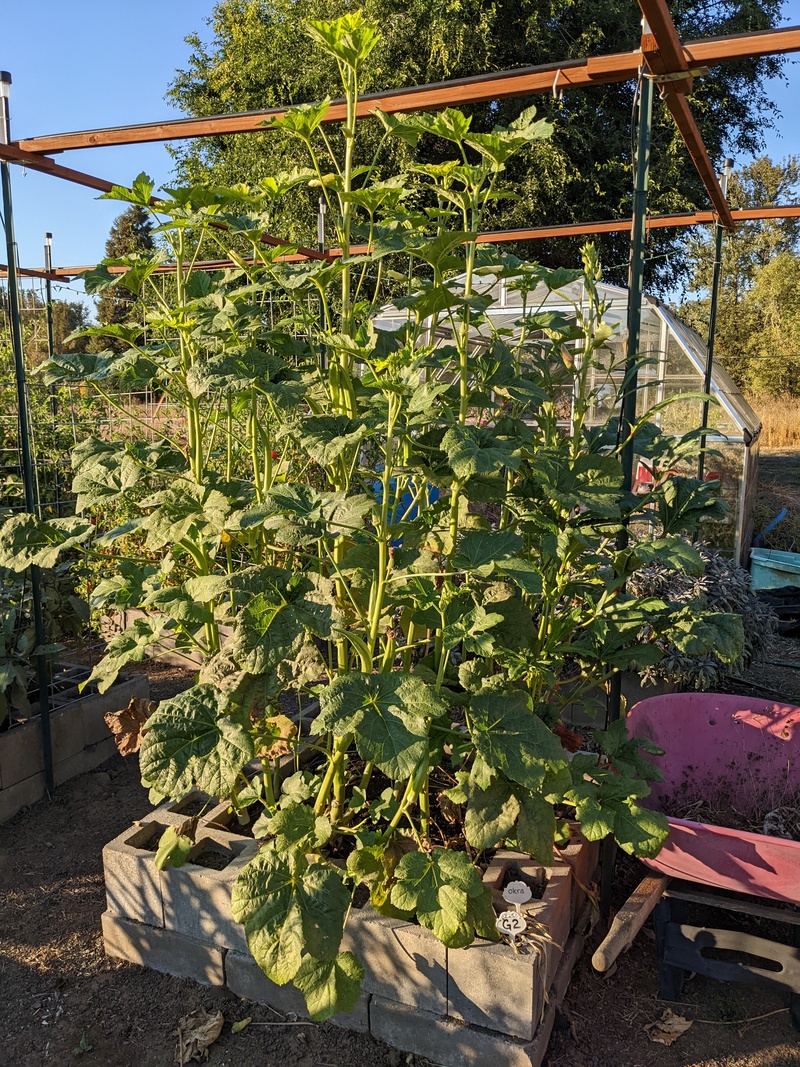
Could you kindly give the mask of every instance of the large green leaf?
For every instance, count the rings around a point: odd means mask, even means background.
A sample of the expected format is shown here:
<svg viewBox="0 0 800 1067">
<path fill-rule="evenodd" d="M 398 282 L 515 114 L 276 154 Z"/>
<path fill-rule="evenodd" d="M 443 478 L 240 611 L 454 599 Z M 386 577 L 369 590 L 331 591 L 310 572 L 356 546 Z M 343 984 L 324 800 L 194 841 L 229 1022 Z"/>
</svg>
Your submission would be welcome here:
<svg viewBox="0 0 800 1067">
<path fill-rule="evenodd" d="M 509 784 L 498 777 L 487 789 L 471 788 L 465 822 L 465 832 L 467 840 L 472 847 L 481 850 L 492 848 L 511 834 L 520 811 L 520 805 Z"/>
<path fill-rule="evenodd" d="M 367 428 L 361 423 L 354 422 L 343 416 L 321 415 L 305 419 L 300 425 L 298 439 L 300 445 L 314 461 L 323 467 L 328 467 L 343 453 L 357 445 L 367 432 Z"/>
<path fill-rule="evenodd" d="M 612 833 L 622 849 L 633 855 L 651 857 L 656 855 L 666 840 L 668 829 L 666 817 L 659 812 L 644 808 L 636 802 L 649 793 L 649 787 L 645 782 L 618 774 L 607 768 L 599 768 L 595 757 L 576 757 L 570 766 L 574 786 L 565 793 L 565 801 L 575 806 L 576 816 L 587 839 L 598 841 Z"/>
<path fill-rule="evenodd" d="M 446 707 L 433 689 L 418 677 L 399 673 L 371 675 L 356 673 L 336 677 L 320 696 L 320 713 L 314 721 L 312 728 L 317 733 L 332 731 L 339 735 L 355 733 L 356 745 L 361 756 L 374 762 L 392 778 L 405 778 L 411 774 L 424 756 L 428 743 L 427 719 L 439 716 Z"/>
<path fill-rule="evenodd" d="M 543 865 L 551 865 L 553 857 L 553 845 L 556 826 L 553 806 L 541 797 L 534 794 L 526 794 L 521 800 L 516 836 L 519 847 Z"/>
<path fill-rule="evenodd" d="M 94 667 L 86 684 L 95 682 L 100 693 L 105 692 L 113 683 L 120 671 L 130 662 L 143 662 L 147 657 L 149 648 L 157 643 L 163 629 L 163 620 L 143 618 L 137 618 L 132 626 L 113 637 L 107 644 L 105 655 Z"/>
<path fill-rule="evenodd" d="M 315 816 L 313 808 L 302 803 L 287 806 L 275 814 L 269 821 L 266 827 L 269 834 L 275 836 L 275 847 L 278 852 L 292 851 L 301 848 L 305 851 L 317 850 L 329 840 L 332 830 L 329 820 L 323 816 Z"/>
<path fill-rule="evenodd" d="M 501 560 L 506 560 L 518 553 L 522 546 L 522 539 L 518 534 L 505 530 L 493 532 L 478 531 L 467 533 L 459 543 L 457 552 L 453 559 L 453 564 L 466 571 L 473 571 L 485 577 L 492 573 L 495 563 Z"/>
<path fill-rule="evenodd" d="M 212 796 L 225 797 L 229 795 L 238 775 L 254 755 L 252 738 L 246 727 L 228 714 L 220 713 L 220 694 L 213 686 L 200 684 L 162 703 L 144 727 L 139 759 L 143 784 L 155 788 L 165 796 L 180 797 L 195 785 Z"/>
<path fill-rule="evenodd" d="M 12 516 L 0 529 L 0 566 L 15 573 L 21 573 L 32 565 L 47 569 L 54 567 L 65 550 L 86 540 L 94 534 L 94 527 L 89 521 L 76 517 L 60 518 L 44 521 L 31 514 L 23 513 Z"/>
<path fill-rule="evenodd" d="M 504 467 L 514 470 L 518 468 L 520 462 L 518 445 L 515 441 L 498 436 L 492 431 L 469 426 L 454 426 L 449 429 L 442 439 L 442 445 L 454 474 L 461 480 L 465 480 L 474 475 L 492 473 Z"/>
<path fill-rule="evenodd" d="M 364 527 L 364 518 L 375 505 L 375 499 L 364 495 L 348 496 L 343 492 L 322 492 L 311 486 L 297 485 L 278 485 L 266 494 L 263 502 L 240 515 L 239 525 L 243 530 L 259 526 L 271 533 L 280 544 L 301 545 L 327 535 L 350 535 Z"/>
<path fill-rule="evenodd" d="M 258 964 L 271 980 L 280 986 L 295 978 L 300 968 L 303 948 L 319 961 L 336 959 L 343 932 L 345 918 L 351 897 L 339 874 L 330 866 L 318 863 L 306 867 L 304 858 L 279 854 L 266 847 L 244 867 L 233 887 L 231 905 L 233 917 L 244 926 L 249 947 Z"/>
<path fill-rule="evenodd" d="M 500 768 L 509 779 L 532 790 L 538 790 L 543 785 L 548 768 L 567 763 L 560 743 L 534 711 L 529 696 L 521 691 L 506 693 L 489 691 L 476 694 L 470 702 L 471 733 L 477 752 L 489 766 Z"/>
<path fill-rule="evenodd" d="M 318 960 L 311 956 L 304 957 L 294 979 L 294 984 L 304 994 L 309 1013 L 313 1020 L 321 1022 L 340 1012 L 353 1012 L 359 997 L 364 971 L 356 956 L 351 952 L 339 953 L 333 960 Z"/>
<path fill-rule="evenodd" d="M 246 579 L 249 588 L 260 588 L 239 614 L 231 643 L 231 650 L 237 662 L 251 674 L 256 675 L 274 670 L 281 663 L 298 655 L 305 643 L 306 631 L 323 638 L 330 637 L 337 615 L 331 582 L 316 574 L 293 573 L 275 568 L 263 567 L 241 574 L 238 579 Z M 240 583 L 234 580 L 231 585 L 235 589 Z"/>
<path fill-rule="evenodd" d="M 491 910 L 491 896 L 480 875 L 465 853 L 436 848 L 429 852 L 411 852 L 403 857 L 396 869 L 396 883 L 391 892 L 391 902 L 402 910 L 415 912 L 420 924 L 433 932 L 448 948 L 460 948 L 470 944 L 476 934 L 496 938 Z"/>
</svg>

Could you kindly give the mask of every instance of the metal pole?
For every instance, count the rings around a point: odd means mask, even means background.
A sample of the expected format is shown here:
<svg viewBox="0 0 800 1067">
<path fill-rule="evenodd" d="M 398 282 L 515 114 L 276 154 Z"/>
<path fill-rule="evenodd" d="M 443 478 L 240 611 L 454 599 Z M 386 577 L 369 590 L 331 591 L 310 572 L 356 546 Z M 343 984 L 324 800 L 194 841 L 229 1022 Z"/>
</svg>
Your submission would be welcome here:
<svg viewBox="0 0 800 1067">
<path fill-rule="evenodd" d="M 48 358 L 52 360 L 55 353 L 54 341 L 52 282 L 50 276 L 52 272 L 52 233 L 46 232 L 45 236 L 44 257 L 45 271 L 47 275 L 46 282 L 46 318 Z M 56 462 L 54 488 L 56 509 L 58 517 L 62 517 L 62 510 L 60 472 L 58 462 Z M 57 431 L 58 402 L 56 385 L 52 382 L 49 389 L 51 399 L 50 404 L 54 422 L 54 431 Z"/>
<path fill-rule="evenodd" d="M 36 507 L 27 400 L 27 395 L 18 288 L 16 246 L 14 235 L 10 174 L 9 164 L 4 161 L 0 165 L 0 172 L 7 251 L 7 271 L 10 321 L 17 391 L 21 462 L 26 511 L 35 515 Z M 48 664 L 45 655 L 40 651 L 36 654 L 37 664 L 45 786 L 49 794 L 53 792 L 53 768 L 50 721 Z M 38 566 L 30 566 L 35 635 L 37 647 L 42 650 L 46 643 L 41 596 L 41 575 Z M 0 144 L 10 143 L 10 127 L 9 106 L 11 74 L 0 70 Z"/>
<path fill-rule="evenodd" d="M 325 217 L 327 210 L 327 203 L 324 196 L 320 196 L 318 203 L 317 236 L 318 252 L 325 253 Z M 320 295 L 320 312 L 319 317 L 320 327 L 323 332 L 327 329 L 327 324 L 322 295 Z M 323 371 L 327 368 L 327 351 L 326 346 L 322 345 L 320 349 L 320 370 Z"/>
<path fill-rule="evenodd" d="M 636 152 L 634 162 L 634 194 L 629 265 L 626 357 L 620 428 L 621 440 L 628 438 L 635 423 L 638 379 L 637 371 L 640 333 L 646 227 L 647 195 L 648 190 L 653 91 L 652 79 L 642 71 L 639 82 L 638 123 Z M 601 862 L 600 911 L 605 919 L 610 913 L 613 873 L 616 856 L 616 844 L 612 836 L 603 841 Z M 620 717 L 622 704 L 621 673 L 617 671 L 611 681 L 608 704 L 608 720 L 613 721 Z M 625 442 L 621 452 L 623 472 L 623 491 L 630 491 L 633 483 L 634 441 Z M 623 550 L 628 544 L 627 518 L 618 537 L 618 547 Z"/>
<path fill-rule="evenodd" d="M 620 433 L 623 440 L 629 437 L 636 418 L 637 388 L 638 384 L 637 363 L 639 350 L 646 228 L 647 197 L 649 180 L 650 138 L 652 121 L 653 84 L 650 77 L 643 73 L 639 85 L 638 126 L 636 153 L 634 165 L 634 194 L 629 265 L 625 380 L 620 421 Z M 623 474 L 623 491 L 631 491 L 633 481 L 634 441 L 627 439 L 621 451 Z M 617 673 L 612 678 L 608 712 L 609 720 L 613 721 L 621 716 L 621 674 Z M 619 549 L 624 549 L 628 543 L 627 521 L 618 536 Z"/>
<path fill-rule="evenodd" d="M 712 382 L 715 334 L 721 273 L 722 244 L 724 230 L 718 220 L 715 229 L 714 261 L 711 290 L 706 364 L 705 369 L 703 391 L 706 397 L 703 402 L 701 426 L 705 431 L 709 416 L 709 398 Z M 727 158 L 724 163 L 723 171 L 720 177 L 720 183 L 723 195 L 727 197 L 728 182 L 733 169 L 733 159 Z M 704 432 L 700 439 L 698 465 L 698 479 L 702 481 L 704 477 L 706 437 Z"/>
</svg>

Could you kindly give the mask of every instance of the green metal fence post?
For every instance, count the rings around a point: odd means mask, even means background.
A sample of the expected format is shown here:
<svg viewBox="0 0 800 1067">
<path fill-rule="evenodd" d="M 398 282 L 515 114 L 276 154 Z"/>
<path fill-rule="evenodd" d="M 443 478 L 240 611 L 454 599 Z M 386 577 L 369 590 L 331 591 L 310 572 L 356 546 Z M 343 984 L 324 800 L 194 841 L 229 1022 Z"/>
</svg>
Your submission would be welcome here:
<svg viewBox="0 0 800 1067">
<path fill-rule="evenodd" d="M 45 271 L 47 275 L 45 284 L 46 288 L 46 322 L 48 358 L 52 359 L 55 353 L 54 336 L 52 281 L 51 277 L 52 269 L 52 233 L 45 232 L 44 259 Z M 61 497 L 60 467 L 57 462 L 54 466 L 54 489 L 56 510 L 58 517 L 62 517 L 63 511 Z M 54 422 L 54 428 L 57 432 L 58 401 L 56 384 L 52 383 L 49 388 L 50 396 L 50 404 Z"/>
<path fill-rule="evenodd" d="M 36 504 L 27 401 L 26 377 L 22 339 L 17 272 L 17 257 L 14 233 L 10 173 L 10 165 L 4 161 L 0 165 L 0 173 L 7 253 L 9 312 L 17 389 L 21 460 L 26 510 L 32 514 L 36 514 Z M 50 718 L 48 665 L 45 653 L 40 651 L 36 654 L 39 692 L 39 699 L 45 784 L 48 793 L 52 793 L 54 786 Z M 46 642 L 41 595 L 41 574 L 38 566 L 30 566 L 35 637 L 38 650 L 44 649 Z M 11 74 L 0 70 L 0 144 L 10 143 L 9 105 Z"/>
<path fill-rule="evenodd" d="M 722 246 L 724 230 L 718 220 L 715 227 L 715 251 L 710 299 L 707 351 L 703 390 L 707 397 L 703 402 L 701 426 L 704 430 L 707 425 L 709 414 L 709 397 L 712 381 L 716 324 L 721 272 Z M 725 160 L 720 181 L 723 194 L 727 197 L 728 182 L 733 168 L 733 160 L 729 158 Z M 700 439 L 700 450 L 698 462 L 698 479 L 702 481 L 704 477 L 706 437 L 704 432 Z"/>
<path fill-rule="evenodd" d="M 637 368 L 640 335 L 646 226 L 647 196 L 649 180 L 650 140 L 652 120 L 653 80 L 642 71 L 639 78 L 638 126 L 636 152 L 634 160 L 634 194 L 629 266 L 626 357 L 620 428 L 621 440 L 628 438 L 635 423 L 638 379 Z M 610 914 L 613 873 L 616 856 L 616 844 L 612 836 L 603 840 L 601 866 L 600 911 L 605 918 Z M 611 680 L 608 704 L 608 720 L 613 721 L 620 717 L 622 704 L 621 673 L 617 672 Z M 621 452 L 623 472 L 623 491 L 630 491 L 633 483 L 634 441 L 625 442 Z M 627 519 L 618 537 L 618 546 L 622 549 L 628 545 Z"/>
<path fill-rule="evenodd" d="M 625 377 L 620 422 L 621 439 L 627 439 L 635 422 L 638 387 L 637 361 L 639 352 L 646 229 L 647 197 L 649 181 L 650 141 L 652 121 L 653 79 L 642 73 L 639 86 L 638 127 L 634 172 L 634 196 L 629 265 Z M 621 452 L 624 491 L 631 491 L 633 482 L 634 441 L 626 440 Z M 621 709 L 621 676 L 618 672 L 612 679 L 608 711 L 610 721 L 619 718 Z M 628 545 L 627 521 L 619 534 L 618 544 L 621 549 Z"/>
</svg>

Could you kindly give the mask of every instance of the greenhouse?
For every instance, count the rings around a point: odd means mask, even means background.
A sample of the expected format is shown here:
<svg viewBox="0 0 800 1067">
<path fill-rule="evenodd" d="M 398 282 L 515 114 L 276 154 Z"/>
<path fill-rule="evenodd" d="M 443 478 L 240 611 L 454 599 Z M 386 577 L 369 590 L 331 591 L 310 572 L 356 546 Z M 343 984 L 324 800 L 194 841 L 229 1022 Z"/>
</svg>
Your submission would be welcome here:
<svg viewBox="0 0 800 1067">
<path fill-rule="evenodd" d="M 707 355 L 707 345 L 696 331 L 683 323 L 658 298 L 643 296 L 639 354 L 643 357 L 638 376 L 637 416 L 655 408 L 653 419 L 662 430 L 680 435 L 703 426 L 703 387 Z M 720 493 L 730 507 L 726 518 L 704 532 L 715 545 L 733 553 L 738 562 L 745 561 L 752 537 L 752 500 L 757 480 L 760 420 L 726 370 L 716 361 L 712 372 L 708 424 L 712 432 L 707 437 L 706 479 L 720 481 Z M 559 312 L 572 320 L 585 308 L 586 296 L 581 280 L 570 282 L 554 291 L 542 283 L 527 295 L 507 279 L 485 274 L 475 289 L 493 301 L 480 324 L 471 326 L 474 354 L 485 348 L 499 334 L 512 344 L 519 341 L 523 313 Z M 627 289 L 603 283 L 598 286 L 600 297 L 608 306 L 603 319 L 615 329 L 606 346 L 608 356 L 604 367 L 593 367 L 588 384 L 594 396 L 594 411 L 589 420 L 590 426 L 606 423 L 621 394 L 625 370 L 626 327 L 628 312 Z M 404 322 L 407 312 L 389 304 L 375 319 L 376 328 L 394 330 Z M 652 472 L 638 457 L 634 469 L 634 492 L 645 492 L 652 484 Z M 440 347 L 452 342 L 452 328 L 440 319 L 433 338 Z M 565 430 L 570 426 L 575 397 L 566 390 L 561 411 Z M 456 290 L 464 280 L 461 274 L 449 282 Z"/>
</svg>

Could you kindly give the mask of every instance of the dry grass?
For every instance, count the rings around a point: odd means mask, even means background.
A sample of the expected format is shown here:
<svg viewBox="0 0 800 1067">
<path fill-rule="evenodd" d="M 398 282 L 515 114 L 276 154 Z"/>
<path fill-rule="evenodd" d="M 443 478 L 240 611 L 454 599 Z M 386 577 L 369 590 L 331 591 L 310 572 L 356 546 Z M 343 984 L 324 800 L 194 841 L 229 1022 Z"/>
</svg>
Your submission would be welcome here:
<svg viewBox="0 0 800 1067">
<path fill-rule="evenodd" d="M 800 398 L 789 396 L 751 395 L 745 397 L 762 421 L 761 446 L 767 449 L 800 447 Z"/>
</svg>

